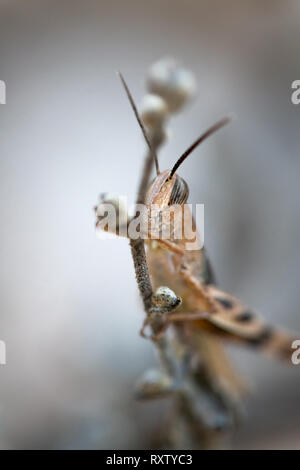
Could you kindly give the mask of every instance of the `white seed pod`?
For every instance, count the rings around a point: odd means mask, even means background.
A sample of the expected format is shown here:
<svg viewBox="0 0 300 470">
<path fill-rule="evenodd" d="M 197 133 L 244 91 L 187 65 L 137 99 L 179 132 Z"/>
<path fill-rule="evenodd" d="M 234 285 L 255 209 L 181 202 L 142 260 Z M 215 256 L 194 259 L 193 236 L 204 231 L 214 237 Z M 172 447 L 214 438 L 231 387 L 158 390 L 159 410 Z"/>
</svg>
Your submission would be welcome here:
<svg viewBox="0 0 300 470">
<path fill-rule="evenodd" d="M 153 94 L 146 94 L 143 99 L 140 110 L 142 120 L 146 126 L 153 129 L 154 128 L 161 127 L 167 117 L 168 113 L 168 107 L 165 101 L 161 96 Z"/>
<path fill-rule="evenodd" d="M 152 93 L 159 95 L 166 101 L 170 112 L 177 112 L 193 97 L 196 91 L 196 82 L 192 73 L 188 70 L 179 66 L 175 60 L 170 58 L 164 58 L 152 65 L 148 73 L 147 82 L 148 90 Z"/>
<path fill-rule="evenodd" d="M 168 139 L 169 140 L 172 135 L 172 134 L 169 128 L 168 129 L 165 125 L 161 125 L 163 126 L 153 127 L 147 126 L 147 132 L 150 139 L 150 140 L 155 147 L 158 147 L 165 143 Z"/>
<path fill-rule="evenodd" d="M 173 382 L 171 378 L 161 370 L 154 369 L 150 369 L 145 372 L 139 379 L 136 384 L 135 390 L 137 398 L 147 399 L 151 399 L 156 397 L 160 397 L 172 392 L 173 390 Z"/>
<path fill-rule="evenodd" d="M 169 310 L 173 310 L 173 309 L 181 304 L 181 300 L 171 289 L 166 286 L 161 286 L 157 288 L 152 297 L 152 301 L 155 306 L 164 309 Z"/>
</svg>

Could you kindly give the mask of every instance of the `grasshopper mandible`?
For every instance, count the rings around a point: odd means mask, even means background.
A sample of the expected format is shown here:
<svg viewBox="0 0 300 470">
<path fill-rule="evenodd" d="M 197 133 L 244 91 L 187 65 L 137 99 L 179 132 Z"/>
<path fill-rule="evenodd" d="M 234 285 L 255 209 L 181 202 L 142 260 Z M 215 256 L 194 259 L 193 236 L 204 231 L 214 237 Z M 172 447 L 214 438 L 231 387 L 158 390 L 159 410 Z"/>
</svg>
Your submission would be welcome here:
<svg viewBox="0 0 300 470">
<path fill-rule="evenodd" d="M 179 239 L 174 237 L 174 218 L 169 218 L 170 236 L 167 240 L 159 237 L 154 240 L 149 236 L 145 241 L 147 249 L 147 261 L 150 274 L 154 287 L 167 286 L 174 291 L 181 300 L 176 309 L 165 316 L 163 326 L 160 332 L 151 339 L 157 340 L 162 336 L 169 325 L 174 324 L 180 329 L 182 334 L 188 335 L 193 341 L 193 337 L 201 338 L 202 344 L 222 350 L 220 339 L 228 340 L 252 346 L 264 352 L 289 361 L 291 357 L 294 336 L 278 328 L 267 325 L 254 311 L 246 307 L 238 299 L 218 288 L 215 283 L 213 273 L 204 248 L 192 250 L 187 250 L 187 244 L 191 241 L 183 236 Z M 157 175 L 148 189 L 145 202 L 147 215 L 155 225 L 156 233 L 160 233 L 161 214 L 172 209 L 182 210 L 188 199 L 189 191 L 187 183 L 177 174 L 177 170 L 183 162 L 199 144 L 216 131 L 228 123 L 231 119 L 226 117 L 215 124 L 205 132 L 184 152 L 171 169 L 160 172 L 157 157 L 138 112 L 130 92 L 122 76 L 120 75 L 127 94 L 139 124 L 155 161 Z M 193 217 L 188 207 L 184 210 L 194 227 Z M 152 206 L 159 209 L 158 216 L 152 217 Z"/>
</svg>

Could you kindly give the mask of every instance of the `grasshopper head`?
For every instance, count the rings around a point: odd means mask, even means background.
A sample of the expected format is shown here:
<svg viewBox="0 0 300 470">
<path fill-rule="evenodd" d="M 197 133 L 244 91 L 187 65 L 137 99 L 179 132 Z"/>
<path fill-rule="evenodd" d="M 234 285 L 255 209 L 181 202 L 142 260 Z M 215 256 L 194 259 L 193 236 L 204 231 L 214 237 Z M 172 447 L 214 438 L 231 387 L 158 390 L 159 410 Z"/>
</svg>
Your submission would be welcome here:
<svg viewBox="0 0 300 470">
<path fill-rule="evenodd" d="M 171 170 L 165 170 L 156 177 L 150 186 L 147 193 L 146 199 L 146 203 L 147 207 L 153 205 L 157 205 L 160 209 L 164 209 L 170 207 L 174 205 L 183 205 L 187 201 L 189 193 L 189 189 L 187 184 L 184 179 L 180 177 L 176 174 L 171 175 Z"/>
<path fill-rule="evenodd" d="M 147 209 L 149 234 L 149 238 L 156 238 L 172 240 L 175 233 L 182 233 L 182 229 L 184 205 L 188 198 L 189 190 L 186 182 L 176 174 L 171 175 L 171 170 L 167 170 L 157 175 L 148 190 L 145 201 Z"/>
</svg>

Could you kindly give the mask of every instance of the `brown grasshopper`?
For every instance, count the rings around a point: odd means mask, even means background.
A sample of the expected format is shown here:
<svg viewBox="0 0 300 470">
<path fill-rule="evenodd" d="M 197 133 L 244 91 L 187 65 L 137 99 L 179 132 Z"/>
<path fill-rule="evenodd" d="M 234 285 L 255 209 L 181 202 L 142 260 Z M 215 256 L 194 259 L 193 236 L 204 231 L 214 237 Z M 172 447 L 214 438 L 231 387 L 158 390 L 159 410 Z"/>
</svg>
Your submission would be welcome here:
<svg viewBox="0 0 300 470">
<path fill-rule="evenodd" d="M 218 288 L 215 284 L 213 273 L 204 248 L 193 250 L 187 250 L 187 243 L 191 242 L 184 237 L 177 239 L 174 235 L 174 218 L 170 218 L 170 238 L 166 240 L 159 237 L 153 240 L 150 235 L 145 241 L 147 249 L 147 262 L 154 288 L 161 286 L 167 286 L 171 289 L 182 299 L 175 312 L 171 312 L 164 317 L 164 323 L 160 332 L 151 339 L 157 340 L 162 336 L 169 325 L 174 324 L 181 330 L 181 334 L 188 336 L 192 344 L 205 355 L 208 351 L 211 357 L 221 357 L 224 361 L 224 354 L 221 339 L 248 345 L 282 359 L 290 360 L 292 351 L 292 343 L 295 337 L 279 328 L 267 325 L 255 312 L 247 307 L 235 297 Z M 145 128 L 138 113 L 132 97 L 124 80 L 121 75 L 122 81 L 146 141 L 155 158 L 157 175 L 148 189 L 145 202 L 148 216 L 157 227 L 156 233 L 160 231 L 161 216 L 167 209 L 182 210 L 188 198 L 189 192 L 188 185 L 176 172 L 179 167 L 195 148 L 209 136 L 229 122 L 230 118 L 224 118 L 211 127 L 194 142 L 181 156 L 176 162 L 171 170 L 159 171 L 158 161 Z M 193 226 L 195 225 L 191 212 L 185 206 L 185 212 L 190 219 Z M 152 206 L 160 208 L 158 215 L 152 216 Z"/>
</svg>

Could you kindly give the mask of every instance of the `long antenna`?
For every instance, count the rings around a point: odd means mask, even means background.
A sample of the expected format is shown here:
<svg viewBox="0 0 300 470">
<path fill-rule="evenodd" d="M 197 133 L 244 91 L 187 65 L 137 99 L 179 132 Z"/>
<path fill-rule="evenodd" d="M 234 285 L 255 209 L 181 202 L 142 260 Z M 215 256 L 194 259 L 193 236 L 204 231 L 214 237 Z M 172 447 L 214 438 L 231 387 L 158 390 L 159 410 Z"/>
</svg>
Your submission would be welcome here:
<svg viewBox="0 0 300 470">
<path fill-rule="evenodd" d="M 120 78 L 125 90 L 137 120 L 141 129 L 146 142 L 153 156 L 155 163 L 156 171 L 158 175 L 160 173 L 159 168 L 158 158 L 156 153 L 152 145 L 148 136 L 145 128 L 140 117 L 135 103 L 131 93 L 123 76 L 120 71 L 118 74 Z"/>
<path fill-rule="evenodd" d="M 208 137 L 231 121 L 232 117 L 228 116 L 219 121 L 202 134 L 186 151 L 182 154 L 173 167 L 170 174 L 169 178 L 173 178 L 172 177 L 178 168 L 194 149 Z"/>
</svg>

